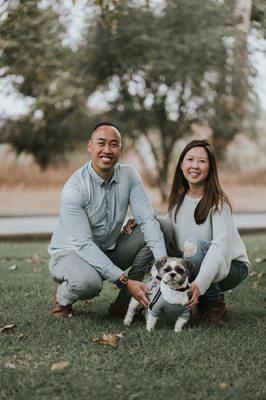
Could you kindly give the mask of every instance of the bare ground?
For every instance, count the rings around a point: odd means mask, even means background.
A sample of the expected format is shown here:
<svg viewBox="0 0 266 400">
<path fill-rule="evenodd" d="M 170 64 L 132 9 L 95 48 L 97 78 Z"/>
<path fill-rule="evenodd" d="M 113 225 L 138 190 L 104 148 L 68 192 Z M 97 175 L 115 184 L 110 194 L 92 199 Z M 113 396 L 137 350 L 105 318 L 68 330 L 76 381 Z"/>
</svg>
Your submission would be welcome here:
<svg viewBox="0 0 266 400">
<path fill-rule="evenodd" d="M 56 167 L 50 167 L 45 171 L 41 171 L 39 167 L 29 158 L 15 158 L 12 152 L 5 148 L 0 151 L 0 216 L 35 215 L 57 215 L 59 211 L 60 201 L 60 193 L 64 183 L 72 173 L 87 161 L 87 152 L 83 150 L 73 154 L 68 164 L 63 164 Z M 224 189 L 231 200 L 235 212 L 266 212 L 266 172 L 248 174 L 234 169 L 234 175 L 228 171 L 221 176 L 221 182 Z M 122 162 L 128 162 L 136 167 L 140 171 L 155 210 L 159 212 L 163 212 L 167 210 L 167 205 L 162 203 L 158 189 L 150 187 L 146 178 L 145 171 L 142 171 L 142 166 L 138 161 L 135 154 L 130 155 L 125 158 Z"/>
<path fill-rule="evenodd" d="M 61 188 L 48 187 L 24 188 L 10 186 L 12 187 L 4 187 L 0 188 L 0 215 L 3 216 L 28 215 L 55 215 L 59 213 L 60 197 Z M 251 184 L 242 186 L 238 185 L 226 185 L 225 189 L 233 203 L 233 208 L 235 212 L 266 212 L 266 186 L 255 186 Z M 147 189 L 152 202 L 153 206 L 156 211 L 164 212 L 166 209 L 166 204 L 161 204 L 160 197 L 158 190 L 154 189 Z"/>
</svg>

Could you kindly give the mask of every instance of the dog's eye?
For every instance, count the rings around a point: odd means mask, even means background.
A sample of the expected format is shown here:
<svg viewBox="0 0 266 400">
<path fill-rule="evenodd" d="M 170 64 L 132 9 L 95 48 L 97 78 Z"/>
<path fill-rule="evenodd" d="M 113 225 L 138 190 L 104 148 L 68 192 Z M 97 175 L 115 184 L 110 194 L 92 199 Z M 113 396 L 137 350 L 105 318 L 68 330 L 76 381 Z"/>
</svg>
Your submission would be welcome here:
<svg viewBox="0 0 266 400">
<path fill-rule="evenodd" d="M 169 272 L 173 269 L 169 266 L 167 266 L 164 270 L 164 272 L 168 273 Z"/>
<path fill-rule="evenodd" d="M 177 273 L 182 274 L 184 273 L 184 270 L 181 268 L 180 267 L 176 267 L 175 269 Z"/>
</svg>

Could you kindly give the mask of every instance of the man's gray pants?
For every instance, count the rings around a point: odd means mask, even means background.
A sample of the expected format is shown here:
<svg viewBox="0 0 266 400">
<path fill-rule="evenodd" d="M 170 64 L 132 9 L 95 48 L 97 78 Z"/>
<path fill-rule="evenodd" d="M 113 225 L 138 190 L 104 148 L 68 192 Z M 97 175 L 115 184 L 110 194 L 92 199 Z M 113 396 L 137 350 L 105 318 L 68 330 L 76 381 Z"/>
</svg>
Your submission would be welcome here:
<svg viewBox="0 0 266 400">
<path fill-rule="evenodd" d="M 51 275 L 54 281 L 58 283 L 57 294 L 57 301 L 63 306 L 68 306 L 79 300 L 90 299 L 99 295 L 102 289 L 103 279 L 99 273 L 88 263 L 84 260 L 73 250 L 63 250 L 51 256 L 49 267 Z M 122 232 L 119 237 L 113 250 L 107 250 L 103 252 L 109 257 L 112 262 L 124 271 L 130 267 L 128 275 L 130 279 L 141 281 L 144 275 L 147 271 L 153 259 L 153 254 L 146 244 L 142 232 L 138 226 L 133 231 L 131 235 L 126 235 Z M 171 224 L 164 220 L 160 220 L 161 228 L 164 234 L 165 239 L 168 244 L 172 241 L 172 229 Z M 129 300 L 130 296 L 127 290 L 121 290 L 119 296 Z"/>
</svg>

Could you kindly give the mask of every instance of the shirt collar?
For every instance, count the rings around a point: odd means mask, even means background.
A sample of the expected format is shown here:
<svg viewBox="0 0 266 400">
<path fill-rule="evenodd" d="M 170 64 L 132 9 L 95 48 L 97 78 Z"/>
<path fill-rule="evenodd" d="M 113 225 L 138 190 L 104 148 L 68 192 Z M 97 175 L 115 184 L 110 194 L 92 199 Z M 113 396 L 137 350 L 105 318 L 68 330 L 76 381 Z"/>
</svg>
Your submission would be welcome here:
<svg viewBox="0 0 266 400">
<path fill-rule="evenodd" d="M 95 182 L 99 184 L 100 186 L 104 183 L 107 182 L 100 176 L 99 176 L 93 168 L 92 166 L 92 162 L 90 160 L 87 165 L 88 171 L 91 176 Z M 114 172 L 112 177 L 110 183 L 114 181 L 115 183 L 119 183 L 120 181 L 120 169 L 119 164 L 116 164 L 114 168 Z"/>
</svg>

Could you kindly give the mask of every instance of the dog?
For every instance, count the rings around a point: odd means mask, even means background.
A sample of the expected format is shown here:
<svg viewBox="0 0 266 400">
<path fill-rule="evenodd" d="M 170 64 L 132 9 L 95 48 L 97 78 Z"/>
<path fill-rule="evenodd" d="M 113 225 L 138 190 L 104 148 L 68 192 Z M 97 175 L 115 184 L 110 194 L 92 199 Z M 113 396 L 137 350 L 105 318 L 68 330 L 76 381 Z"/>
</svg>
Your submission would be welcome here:
<svg viewBox="0 0 266 400">
<path fill-rule="evenodd" d="M 150 275 L 145 277 L 144 281 L 151 290 L 152 291 L 148 308 L 146 311 L 146 328 L 149 333 L 153 330 L 160 315 L 163 314 L 168 316 L 177 318 L 174 329 L 175 332 L 181 332 L 184 325 L 188 322 L 190 315 L 190 311 L 185 307 L 189 300 L 190 290 L 189 292 L 190 287 L 188 279 L 189 270 L 194 267 L 192 263 L 181 258 L 166 257 L 163 262 L 155 263 L 152 268 Z M 124 325 L 130 325 L 136 312 L 141 306 L 139 302 L 134 298 L 132 298 L 129 305 L 124 321 Z"/>
</svg>

